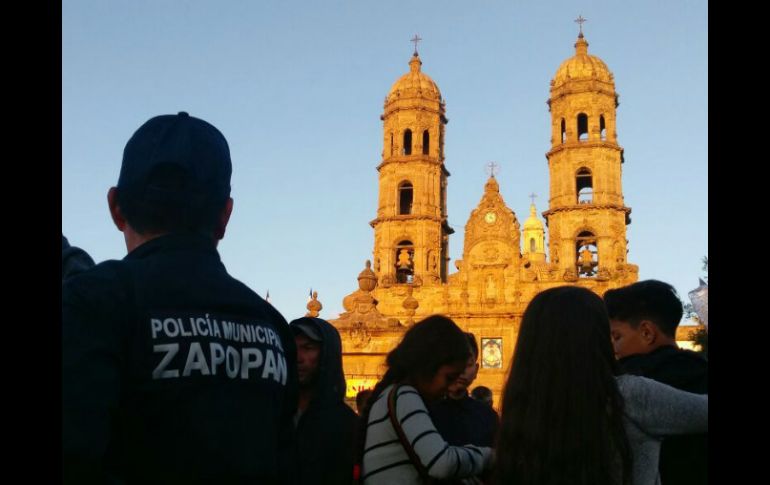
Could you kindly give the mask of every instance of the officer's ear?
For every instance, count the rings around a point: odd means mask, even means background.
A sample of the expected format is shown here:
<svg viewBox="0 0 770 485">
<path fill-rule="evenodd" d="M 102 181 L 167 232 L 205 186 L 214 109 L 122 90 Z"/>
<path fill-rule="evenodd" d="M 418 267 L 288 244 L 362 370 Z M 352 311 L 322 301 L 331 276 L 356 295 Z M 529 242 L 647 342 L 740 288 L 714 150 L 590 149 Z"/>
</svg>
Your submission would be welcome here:
<svg viewBox="0 0 770 485">
<path fill-rule="evenodd" d="M 123 216 L 117 201 L 117 187 L 111 187 L 108 192 L 107 196 L 108 200 L 108 204 L 111 217 L 115 225 L 119 231 L 124 232 L 127 223 L 125 217 Z"/>
<path fill-rule="evenodd" d="M 214 232 L 215 240 L 220 240 L 224 238 L 226 227 L 229 221 L 233 208 L 234 201 L 233 201 L 232 197 L 228 197 L 227 201 L 220 214 L 218 222 Z"/>
</svg>

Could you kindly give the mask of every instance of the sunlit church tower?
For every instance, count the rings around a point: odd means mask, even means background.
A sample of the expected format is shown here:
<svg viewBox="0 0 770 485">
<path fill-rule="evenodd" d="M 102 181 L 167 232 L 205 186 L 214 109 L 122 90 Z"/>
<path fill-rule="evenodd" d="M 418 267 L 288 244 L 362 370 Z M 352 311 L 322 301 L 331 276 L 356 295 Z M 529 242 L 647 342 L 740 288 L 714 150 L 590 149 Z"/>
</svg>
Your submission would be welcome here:
<svg viewBox="0 0 770 485">
<path fill-rule="evenodd" d="M 530 214 L 523 226 L 522 238 L 523 244 L 523 254 L 529 261 L 537 263 L 543 263 L 546 261 L 545 238 L 545 233 L 543 224 L 538 218 L 534 199 L 535 195 L 531 194 L 533 200 L 530 206 Z"/>
<path fill-rule="evenodd" d="M 379 172 L 379 198 L 377 218 L 370 222 L 375 231 L 374 254 L 374 270 L 385 283 L 413 283 L 414 279 L 447 281 L 448 236 L 454 231 L 447 224 L 446 193 L 448 172 L 444 166 L 444 127 L 447 122 L 444 102 L 434 81 L 420 70 L 422 63 L 416 49 L 409 63 L 410 71 L 395 82 L 386 98 L 382 115 L 384 135 L 382 161 L 377 168 Z"/>
<path fill-rule="evenodd" d="M 612 74 L 602 60 L 588 53 L 588 44 L 581 30 L 575 45 L 576 54 L 562 63 L 551 82 L 549 105 L 551 116 L 551 150 L 547 153 L 550 181 L 550 201 L 548 210 L 543 214 L 546 218 L 550 237 L 550 260 L 563 270 L 565 281 L 574 281 L 580 278 L 594 278 L 608 281 L 617 270 L 624 271 L 627 251 L 625 226 L 630 223 L 630 209 L 624 205 L 621 181 L 623 150 L 617 143 L 616 114 L 618 99 Z"/>
<path fill-rule="evenodd" d="M 479 342 L 481 368 L 475 384 L 489 386 L 498 400 L 512 359 L 521 318 L 528 303 L 542 290 L 566 284 L 582 286 L 598 293 L 637 281 L 638 267 L 627 263 L 626 226 L 630 209 L 624 205 L 621 183 L 622 148 L 617 144 L 615 117 L 617 101 L 612 74 L 599 58 L 589 55 L 581 29 L 574 56 L 562 63 L 552 81 L 548 103 L 552 116 L 551 150 L 546 154 L 551 187 L 547 210 L 543 213 L 547 227 L 538 216 L 533 193 L 528 216 L 522 227 L 514 211 L 507 206 L 493 168 L 482 188 L 480 182 L 457 181 L 480 193 L 480 200 L 466 220 L 461 260 L 454 261 L 455 272 L 449 273 L 448 240 L 453 231 L 448 223 L 447 196 L 448 170 L 444 166 L 445 104 L 436 83 L 421 70 L 422 62 L 415 49 L 407 72 L 394 83 L 384 102 L 382 160 L 377 167 L 379 174 L 377 215 L 370 223 L 375 232 L 372 258 L 358 276 L 358 288 L 343 299 L 344 312 L 332 322 L 340 332 L 343 346 L 343 364 L 348 386 L 347 398 L 353 398 L 358 389 L 371 388 L 384 373 L 383 360 L 411 325 L 430 314 L 447 314 L 464 330 L 473 333 Z"/>
</svg>

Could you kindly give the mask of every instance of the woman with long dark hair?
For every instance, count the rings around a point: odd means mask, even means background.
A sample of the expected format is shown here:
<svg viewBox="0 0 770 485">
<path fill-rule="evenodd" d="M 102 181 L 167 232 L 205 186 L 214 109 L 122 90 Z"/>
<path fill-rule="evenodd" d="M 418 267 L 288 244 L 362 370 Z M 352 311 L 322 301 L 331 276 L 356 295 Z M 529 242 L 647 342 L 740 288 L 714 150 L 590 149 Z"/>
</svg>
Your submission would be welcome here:
<svg viewBox="0 0 770 485">
<path fill-rule="evenodd" d="M 623 485 L 659 485 L 658 458 L 662 435 L 707 431 L 708 396 L 686 393 L 643 377 L 619 375 L 610 338 L 609 321 L 603 300 L 590 291 L 579 287 L 565 286 L 543 291 L 532 300 L 523 316 L 511 369 L 504 393 L 495 474 L 496 483 L 523 485 Z"/>
<path fill-rule="evenodd" d="M 359 461 L 362 465 L 360 480 L 366 485 L 389 484 L 416 484 L 428 482 L 435 478 L 444 479 L 476 476 L 490 465 L 492 449 L 470 445 L 454 447 L 448 445 L 436 430 L 424 404 L 442 397 L 451 383 L 463 372 L 471 352 L 466 336 L 456 324 L 447 317 L 434 315 L 419 322 L 407 331 L 399 345 L 388 354 L 386 361 L 388 369 L 382 379 L 375 387 L 362 413 L 358 447 Z"/>
</svg>

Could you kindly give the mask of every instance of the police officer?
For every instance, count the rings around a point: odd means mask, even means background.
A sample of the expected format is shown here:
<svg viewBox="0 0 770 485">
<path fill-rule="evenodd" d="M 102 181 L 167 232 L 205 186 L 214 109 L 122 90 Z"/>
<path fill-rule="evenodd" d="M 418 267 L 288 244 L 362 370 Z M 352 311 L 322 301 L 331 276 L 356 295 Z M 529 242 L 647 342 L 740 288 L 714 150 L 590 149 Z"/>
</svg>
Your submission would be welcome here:
<svg viewBox="0 0 770 485">
<path fill-rule="evenodd" d="M 234 204 L 230 194 L 231 163 L 228 145 L 223 135 L 211 124 L 183 113 L 153 117 L 136 131 L 125 147 L 118 184 L 108 192 L 109 209 L 116 227 L 124 234 L 128 255 L 119 261 L 107 261 L 68 280 L 63 287 L 63 452 L 65 483 L 284 483 L 288 476 L 292 423 L 297 401 L 296 353 L 293 335 L 281 314 L 246 286 L 227 274 L 215 246 L 223 237 Z"/>
</svg>

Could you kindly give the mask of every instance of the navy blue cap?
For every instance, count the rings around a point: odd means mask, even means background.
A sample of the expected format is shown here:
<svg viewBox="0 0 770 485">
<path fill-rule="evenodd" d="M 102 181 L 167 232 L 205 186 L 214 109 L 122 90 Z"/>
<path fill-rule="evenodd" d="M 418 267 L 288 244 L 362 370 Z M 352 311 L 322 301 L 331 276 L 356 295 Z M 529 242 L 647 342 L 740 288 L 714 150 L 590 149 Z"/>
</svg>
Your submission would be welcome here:
<svg viewBox="0 0 770 485">
<path fill-rule="evenodd" d="M 296 336 L 297 334 L 301 333 L 305 335 L 312 340 L 319 342 L 324 341 L 315 325 L 310 318 L 304 318 L 297 319 L 290 322 L 290 326 Z"/>
<path fill-rule="evenodd" d="M 230 194 L 230 182 L 232 171 L 229 147 L 225 138 L 219 130 L 208 122 L 191 116 L 184 111 L 174 115 L 163 115 L 152 118 L 143 124 L 133 135 L 126 145 L 117 187 L 121 191 L 146 202 L 161 204 L 167 203 L 195 207 L 203 207 L 213 203 L 222 203 Z M 174 166 L 182 169 L 185 176 L 185 184 L 171 188 L 154 186 L 149 177 L 161 166 Z"/>
</svg>

